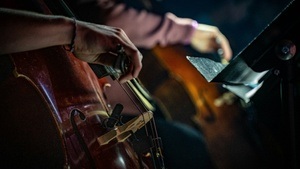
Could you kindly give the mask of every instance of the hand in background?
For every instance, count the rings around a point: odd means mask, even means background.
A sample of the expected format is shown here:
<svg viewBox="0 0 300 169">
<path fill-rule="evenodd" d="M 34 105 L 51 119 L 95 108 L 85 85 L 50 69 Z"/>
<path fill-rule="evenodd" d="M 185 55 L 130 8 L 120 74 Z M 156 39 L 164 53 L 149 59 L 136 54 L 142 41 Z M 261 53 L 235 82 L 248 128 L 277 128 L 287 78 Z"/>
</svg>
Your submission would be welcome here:
<svg viewBox="0 0 300 169">
<path fill-rule="evenodd" d="M 191 46 L 198 51 L 204 53 L 210 53 L 217 52 L 227 61 L 231 60 L 232 55 L 232 51 L 228 40 L 220 31 L 217 27 L 209 25 L 203 24 L 199 24 L 192 36 L 191 42 Z"/>
</svg>

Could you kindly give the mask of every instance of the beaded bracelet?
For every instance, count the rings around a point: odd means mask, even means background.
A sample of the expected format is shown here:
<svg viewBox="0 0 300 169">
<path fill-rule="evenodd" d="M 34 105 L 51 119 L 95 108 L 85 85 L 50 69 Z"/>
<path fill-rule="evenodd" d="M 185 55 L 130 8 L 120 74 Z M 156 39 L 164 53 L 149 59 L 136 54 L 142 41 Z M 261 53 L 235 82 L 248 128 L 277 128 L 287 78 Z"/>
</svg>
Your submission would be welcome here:
<svg viewBox="0 0 300 169">
<path fill-rule="evenodd" d="M 73 37 L 72 37 L 70 45 L 69 44 L 67 49 L 64 45 L 64 49 L 71 52 L 74 52 L 75 48 L 75 40 L 76 36 L 77 24 L 76 19 L 77 18 L 73 17 L 73 26 L 74 24 L 73 28 L 74 26 L 73 31 Z"/>
</svg>

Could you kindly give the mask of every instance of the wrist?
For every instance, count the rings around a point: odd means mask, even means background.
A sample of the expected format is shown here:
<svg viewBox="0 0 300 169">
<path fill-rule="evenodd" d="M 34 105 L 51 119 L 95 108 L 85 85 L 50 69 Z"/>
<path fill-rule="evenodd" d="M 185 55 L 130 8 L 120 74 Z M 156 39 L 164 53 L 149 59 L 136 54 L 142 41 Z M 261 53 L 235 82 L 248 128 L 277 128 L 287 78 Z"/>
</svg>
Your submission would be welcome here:
<svg viewBox="0 0 300 169">
<path fill-rule="evenodd" d="M 75 48 L 75 40 L 77 32 L 77 22 L 75 17 L 73 17 L 72 20 L 73 20 L 72 25 L 73 26 L 71 34 L 71 38 L 69 42 L 71 42 L 67 45 L 64 45 L 64 49 L 71 52 L 74 52 Z"/>
<path fill-rule="evenodd" d="M 168 28 L 170 29 L 172 33 L 168 33 L 172 36 L 169 38 L 173 40 L 169 42 L 175 43 L 179 43 L 184 45 L 188 45 L 191 43 L 192 39 L 193 36 L 196 31 L 198 26 L 198 22 L 192 19 L 188 18 L 179 18 L 175 16 L 175 15 L 171 13 L 167 13 L 166 16 L 167 19 L 170 20 L 172 27 Z"/>
<path fill-rule="evenodd" d="M 197 21 L 193 20 L 195 21 L 192 21 L 190 25 L 188 30 L 187 31 L 186 36 L 186 40 L 185 38 L 184 44 L 191 44 L 195 36 L 195 34 L 199 25 Z"/>
<path fill-rule="evenodd" d="M 74 22 L 72 18 L 70 18 L 62 16 L 55 16 L 50 19 L 50 26 L 52 26 L 51 31 L 52 29 L 52 33 L 54 40 L 53 45 L 65 45 L 66 47 L 69 45 L 70 45 L 74 35 Z"/>
</svg>

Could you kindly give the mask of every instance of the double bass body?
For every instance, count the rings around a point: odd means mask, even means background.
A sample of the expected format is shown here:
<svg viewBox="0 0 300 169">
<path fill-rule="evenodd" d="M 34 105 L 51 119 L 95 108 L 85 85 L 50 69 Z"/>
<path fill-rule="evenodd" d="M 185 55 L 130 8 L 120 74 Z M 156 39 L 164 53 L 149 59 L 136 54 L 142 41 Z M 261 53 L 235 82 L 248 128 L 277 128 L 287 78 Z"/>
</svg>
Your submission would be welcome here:
<svg viewBox="0 0 300 169">
<path fill-rule="evenodd" d="M 12 55 L 13 62 L 15 67 L 14 76 L 9 77 L 6 81 L 1 84 L 1 95 L 3 99 L 1 103 L 1 117 L 3 121 L 0 128 L 5 129 L 3 144 L 12 149 L 3 151 L 10 154 L 3 154 L 11 159 L 15 159 L 18 162 L 4 163 L 9 167 L 19 163 L 23 165 L 33 165 L 37 167 L 62 168 L 62 166 L 74 168 L 139 168 L 138 158 L 129 143 L 112 141 L 108 144 L 101 147 L 96 139 L 110 130 L 105 128 L 102 123 L 105 118 L 108 118 L 108 108 L 103 100 L 102 92 L 97 79 L 87 64 L 80 61 L 72 56 L 68 56 L 64 49 L 57 47 L 36 51 L 17 54 Z M 76 129 L 80 134 L 80 136 L 76 135 Z M 81 135 L 83 142 L 79 140 Z M 75 121 L 75 126 L 71 122 Z M 82 144 L 86 144 L 86 149 Z M 74 111 L 78 112 L 72 115 Z"/>
<path fill-rule="evenodd" d="M 128 138 L 131 134 L 145 125 L 134 121 L 130 124 L 119 127 L 119 126 L 108 127 L 104 124 L 110 116 L 112 110 L 107 104 L 104 98 L 102 89 L 97 77 L 88 64 L 77 59 L 72 53 L 65 51 L 62 46 L 58 46 L 32 51 L 12 54 L 4 57 L 8 58 L 11 70 L 3 80 L 1 78 L 0 89 L 1 100 L 0 105 L 1 114 L 0 117 L 2 121 L 0 127 L 2 132 L 0 142 L 1 168 L 86 168 L 109 169 L 124 169 L 151 168 L 152 165 L 140 158 L 141 154 L 137 154 Z M 112 134 L 107 137 L 107 133 Z M 41 0 L 39 3 L 44 4 Z"/>
</svg>

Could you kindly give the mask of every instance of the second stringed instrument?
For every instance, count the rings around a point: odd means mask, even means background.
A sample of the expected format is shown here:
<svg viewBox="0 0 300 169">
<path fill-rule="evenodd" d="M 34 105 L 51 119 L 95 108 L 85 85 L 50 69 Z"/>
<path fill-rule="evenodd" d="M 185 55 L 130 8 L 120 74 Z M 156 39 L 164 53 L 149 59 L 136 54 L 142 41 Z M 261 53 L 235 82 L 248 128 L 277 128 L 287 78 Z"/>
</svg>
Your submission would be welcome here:
<svg viewBox="0 0 300 169">
<path fill-rule="evenodd" d="M 252 137 L 247 126 L 245 111 L 243 106 L 238 102 L 238 98 L 232 93 L 217 83 L 209 83 L 186 58 L 187 52 L 182 46 L 173 46 L 161 47 L 157 46 L 153 49 L 149 51 L 143 51 L 144 58 L 143 69 L 140 75 L 141 82 L 149 89 L 151 94 L 155 97 L 159 104 L 164 110 L 164 114 L 167 119 L 184 123 L 197 128 L 203 133 L 209 151 L 215 164 L 219 167 L 224 168 L 235 168 L 247 164 L 249 168 L 255 168 L 260 162 L 258 153 L 254 148 L 256 143 L 253 143 Z M 239 155 L 239 151 L 244 152 Z M 240 150 L 235 152 L 235 149 Z"/>
</svg>

